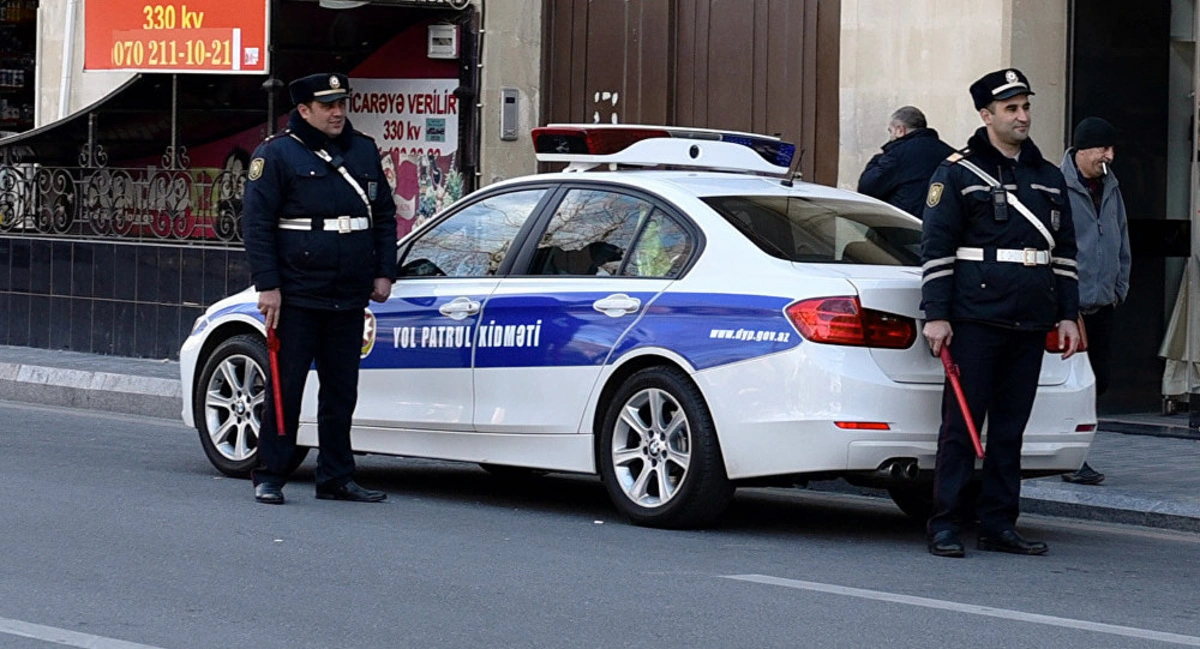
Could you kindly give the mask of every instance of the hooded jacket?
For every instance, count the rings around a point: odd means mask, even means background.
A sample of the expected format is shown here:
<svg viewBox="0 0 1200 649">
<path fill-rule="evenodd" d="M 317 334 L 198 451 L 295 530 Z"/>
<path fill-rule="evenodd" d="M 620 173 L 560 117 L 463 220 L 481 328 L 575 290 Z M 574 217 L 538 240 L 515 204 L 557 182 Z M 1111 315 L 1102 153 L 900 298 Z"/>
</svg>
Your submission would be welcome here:
<svg viewBox="0 0 1200 649">
<path fill-rule="evenodd" d="M 1128 295 L 1131 258 L 1126 212 L 1118 181 L 1111 171 L 1104 177 L 1101 206 L 1098 214 L 1090 194 L 1080 175 L 1074 160 L 1076 149 L 1071 148 L 1065 154 L 1060 167 L 1066 182 L 1075 231 L 1079 282 L 1080 309 L 1086 312 L 1102 307 L 1122 303 Z"/>
</svg>

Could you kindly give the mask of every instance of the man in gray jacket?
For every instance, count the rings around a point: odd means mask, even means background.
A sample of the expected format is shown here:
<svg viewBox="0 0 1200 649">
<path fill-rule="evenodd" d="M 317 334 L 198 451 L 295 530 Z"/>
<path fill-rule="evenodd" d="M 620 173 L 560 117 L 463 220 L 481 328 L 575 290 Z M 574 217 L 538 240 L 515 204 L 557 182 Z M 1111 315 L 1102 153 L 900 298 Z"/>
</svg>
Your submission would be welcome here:
<svg viewBox="0 0 1200 649">
<path fill-rule="evenodd" d="M 1060 166 L 1066 182 L 1076 237 L 1079 284 L 1079 309 L 1084 321 L 1088 345 L 1087 352 L 1096 380 L 1096 393 L 1098 397 L 1108 389 L 1110 377 L 1111 335 L 1115 307 L 1125 301 L 1128 292 L 1131 258 L 1125 207 L 1118 182 L 1110 169 L 1114 156 L 1116 131 L 1110 123 L 1098 117 L 1088 117 L 1078 124 L 1073 135 L 1073 146 L 1066 153 Z M 1085 462 L 1079 471 L 1064 475 L 1063 480 L 1079 484 L 1099 484 L 1106 477 L 1093 469 Z"/>
</svg>

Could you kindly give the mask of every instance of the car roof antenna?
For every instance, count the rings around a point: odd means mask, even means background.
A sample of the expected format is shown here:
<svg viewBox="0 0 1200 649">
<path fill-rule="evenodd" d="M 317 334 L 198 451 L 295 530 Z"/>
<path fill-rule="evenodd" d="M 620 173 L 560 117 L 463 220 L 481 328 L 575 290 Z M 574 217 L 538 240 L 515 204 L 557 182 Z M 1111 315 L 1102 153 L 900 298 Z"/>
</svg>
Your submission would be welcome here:
<svg viewBox="0 0 1200 649">
<path fill-rule="evenodd" d="M 802 175 L 797 171 L 806 149 L 800 149 L 798 155 L 794 156 L 792 160 L 786 177 L 780 181 L 782 185 L 790 188 L 794 186 L 794 179 L 798 177 L 802 179 Z"/>
</svg>

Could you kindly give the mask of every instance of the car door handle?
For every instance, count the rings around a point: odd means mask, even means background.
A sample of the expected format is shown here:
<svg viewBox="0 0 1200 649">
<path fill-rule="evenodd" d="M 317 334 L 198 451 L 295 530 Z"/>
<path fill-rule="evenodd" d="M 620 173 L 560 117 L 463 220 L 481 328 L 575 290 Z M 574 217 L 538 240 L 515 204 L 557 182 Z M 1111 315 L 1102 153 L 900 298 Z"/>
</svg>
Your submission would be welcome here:
<svg viewBox="0 0 1200 649">
<path fill-rule="evenodd" d="M 624 294 L 614 294 L 593 303 L 593 308 L 597 311 L 611 317 L 619 317 L 637 312 L 640 308 L 642 301 Z"/>
<path fill-rule="evenodd" d="M 461 320 L 478 313 L 481 306 L 480 302 L 472 300 L 467 297 L 458 297 L 453 300 L 439 307 L 439 312 L 449 317 L 454 320 Z"/>
</svg>

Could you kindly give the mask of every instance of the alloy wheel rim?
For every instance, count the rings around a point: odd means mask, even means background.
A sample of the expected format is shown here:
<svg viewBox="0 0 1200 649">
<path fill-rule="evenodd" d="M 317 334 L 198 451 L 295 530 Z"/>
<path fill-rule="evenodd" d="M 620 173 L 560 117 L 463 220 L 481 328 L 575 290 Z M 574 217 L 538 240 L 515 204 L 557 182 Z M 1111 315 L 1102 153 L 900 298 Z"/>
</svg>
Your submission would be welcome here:
<svg viewBox="0 0 1200 649">
<path fill-rule="evenodd" d="M 261 423 L 262 406 L 265 400 L 265 376 L 260 365 L 250 357 L 238 354 L 225 358 L 213 373 L 206 387 L 205 406 L 205 418 L 210 439 L 214 447 L 224 458 L 236 462 L 243 462 L 256 454 Z"/>
<path fill-rule="evenodd" d="M 623 404 L 612 438 L 611 458 L 617 481 L 628 498 L 640 507 L 655 508 L 664 506 L 676 496 L 687 478 L 691 452 L 690 427 L 685 413 L 677 400 L 668 392 L 654 387 L 636 393 Z"/>
</svg>

